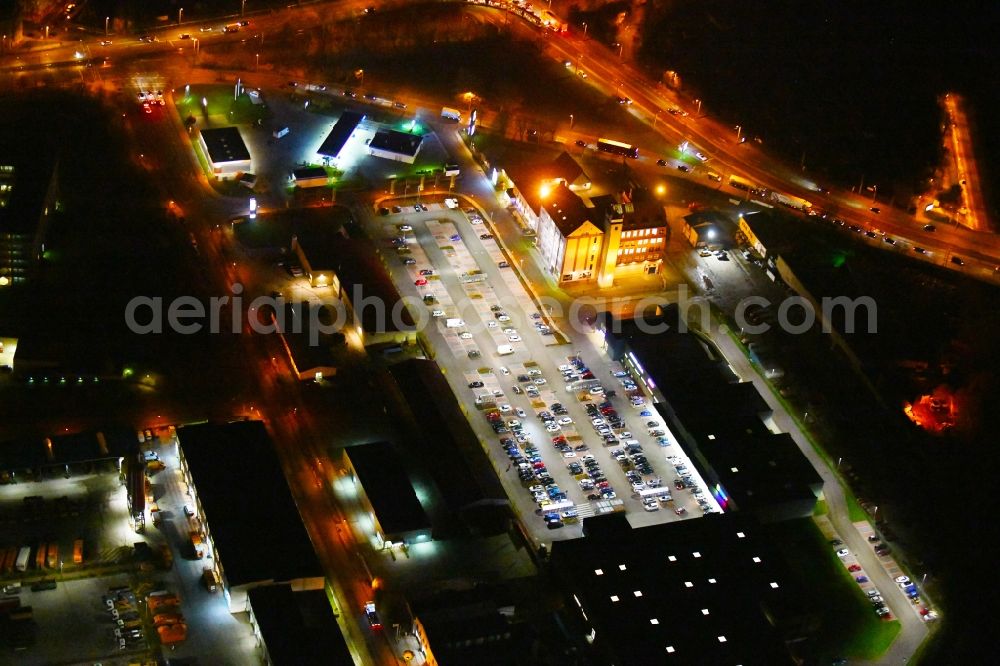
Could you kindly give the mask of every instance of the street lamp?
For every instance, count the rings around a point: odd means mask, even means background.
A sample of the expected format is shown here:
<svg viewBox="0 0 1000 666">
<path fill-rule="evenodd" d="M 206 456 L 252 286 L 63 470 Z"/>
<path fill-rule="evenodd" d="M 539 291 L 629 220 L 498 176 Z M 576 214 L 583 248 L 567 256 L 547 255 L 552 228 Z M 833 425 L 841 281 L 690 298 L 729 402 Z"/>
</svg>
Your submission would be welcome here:
<svg viewBox="0 0 1000 666">
<path fill-rule="evenodd" d="M 584 30 L 584 37 L 586 37 L 587 33 L 587 29 L 588 27 L 586 22 L 584 22 L 582 23 Z"/>
<path fill-rule="evenodd" d="M 245 8 L 246 0 L 241 0 L 241 13 L 240 11 L 241 16 L 243 16 L 245 12 Z"/>
<path fill-rule="evenodd" d="M 573 129 L 574 123 L 574 114 L 570 114 L 569 116 L 570 120 L 570 129 Z"/>
<path fill-rule="evenodd" d="M 106 15 L 105 24 L 105 35 L 108 36 L 109 32 L 109 23 L 110 17 Z"/>
<path fill-rule="evenodd" d="M 742 126 L 738 124 L 735 128 L 737 132 L 737 144 L 741 143 L 742 131 Z"/>
<path fill-rule="evenodd" d="M 662 111 L 662 109 L 658 109 L 655 114 L 654 119 L 653 127 L 655 128 L 659 116 Z"/>
<path fill-rule="evenodd" d="M 178 15 L 178 24 L 179 26 L 182 22 L 183 18 L 183 13 L 184 9 L 183 8 L 179 8 Z"/>
<path fill-rule="evenodd" d="M 701 99 L 697 99 L 695 100 L 697 107 L 697 113 L 696 117 L 700 117 L 701 113 L 702 101 Z"/>
<path fill-rule="evenodd" d="M 255 53 L 255 71 L 259 71 L 259 53 Z"/>
</svg>

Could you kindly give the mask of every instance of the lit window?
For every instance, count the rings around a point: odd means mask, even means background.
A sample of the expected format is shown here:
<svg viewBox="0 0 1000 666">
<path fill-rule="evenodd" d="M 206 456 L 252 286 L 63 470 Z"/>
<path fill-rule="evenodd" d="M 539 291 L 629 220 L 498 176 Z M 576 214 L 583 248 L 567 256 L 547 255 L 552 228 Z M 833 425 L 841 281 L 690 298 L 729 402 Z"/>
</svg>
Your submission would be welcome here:
<svg viewBox="0 0 1000 666">
<path fill-rule="evenodd" d="M 745 538 L 745 533 L 743 532 L 737 532 L 736 534 L 738 538 Z M 734 473 L 736 470 L 737 472 L 736 468 L 733 468 Z"/>
<path fill-rule="evenodd" d="M 753 556 L 753 562 L 758 563 L 762 562 L 760 558 L 755 556 L 754 558 Z"/>
<path fill-rule="evenodd" d="M 707 609 L 702 609 L 701 612 L 704 615 L 702 616 L 706 616 L 710 614 L 709 610 Z"/>
<path fill-rule="evenodd" d="M 603 575 L 603 573 L 604 573 L 602 569 L 595 569 L 594 571 L 595 575 L 599 575 L 597 576 Z"/>
<path fill-rule="evenodd" d="M 650 624 L 653 625 L 658 625 L 659 623 L 657 618 L 651 618 L 650 620 Z"/>
<path fill-rule="evenodd" d="M 639 590 L 637 590 L 633 593 L 636 598 L 642 597 L 642 592 Z"/>
<path fill-rule="evenodd" d="M 692 554 L 694 558 L 699 558 L 701 557 L 700 552 L 695 551 Z"/>
<path fill-rule="evenodd" d="M 620 563 L 619 568 L 621 571 L 625 571 L 626 569 L 626 564 L 621 564 Z"/>
<path fill-rule="evenodd" d="M 667 646 L 666 648 L 666 652 L 668 653 L 672 653 L 676 651 L 675 650 L 672 646 Z"/>
<path fill-rule="evenodd" d="M 689 588 L 693 587 L 693 583 L 689 581 L 685 581 L 684 586 L 685 584 L 685 587 Z"/>
<path fill-rule="evenodd" d="M 727 640 L 725 636 L 719 636 L 717 640 L 721 643 L 727 642 L 725 641 Z"/>
<path fill-rule="evenodd" d="M 708 581 L 710 584 L 714 584 L 717 582 L 715 578 L 709 578 Z"/>
<path fill-rule="evenodd" d="M 619 597 L 616 595 L 612 595 L 611 594 L 610 599 L 613 602 L 617 602 L 619 601 Z"/>
<path fill-rule="evenodd" d="M 772 589 L 777 589 L 779 586 L 777 582 L 771 582 L 770 585 Z"/>
<path fill-rule="evenodd" d="M 674 562 L 678 560 L 677 559 L 675 556 L 671 555 L 667 557 L 670 562 Z"/>
</svg>

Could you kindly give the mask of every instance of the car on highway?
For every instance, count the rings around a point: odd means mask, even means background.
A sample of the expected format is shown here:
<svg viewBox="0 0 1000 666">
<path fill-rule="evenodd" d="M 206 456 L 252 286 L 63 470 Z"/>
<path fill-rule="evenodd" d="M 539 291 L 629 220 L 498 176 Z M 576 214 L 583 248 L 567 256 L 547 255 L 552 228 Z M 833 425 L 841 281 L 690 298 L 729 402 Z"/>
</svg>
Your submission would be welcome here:
<svg viewBox="0 0 1000 666">
<path fill-rule="evenodd" d="M 873 206 L 868 209 L 875 214 L 879 214 L 881 211 L 880 207 L 874 206 Z"/>
<path fill-rule="evenodd" d="M 689 167 L 685 165 L 681 164 L 682 165 L 677 165 L 677 169 L 683 172 L 689 172 Z"/>
<path fill-rule="evenodd" d="M 964 260 L 960 257 L 956 256 L 952 256 L 951 258 L 951 262 L 955 264 L 960 266 L 964 266 L 965 264 Z"/>
<path fill-rule="evenodd" d="M 837 556 L 842 558 L 848 556 L 850 553 L 848 549 L 846 548 L 842 548 L 836 551 Z"/>
<path fill-rule="evenodd" d="M 588 145 L 586 141 L 580 140 L 576 140 L 575 143 L 576 146 L 584 148 L 588 147 Z"/>
<path fill-rule="evenodd" d="M 921 247 L 914 246 L 913 249 L 914 252 L 925 255 L 928 254 L 927 250 Z"/>
<path fill-rule="evenodd" d="M 933 224 L 926 224 L 922 227 L 924 231 L 933 232 L 936 230 L 936 226 Z"/>
<path fill-rule="evenodd" d="M 100 46 L 111 46 L 113 42 L 111 41 L 113 40 L 104 40 L 100 41 Z"/>
</svg>

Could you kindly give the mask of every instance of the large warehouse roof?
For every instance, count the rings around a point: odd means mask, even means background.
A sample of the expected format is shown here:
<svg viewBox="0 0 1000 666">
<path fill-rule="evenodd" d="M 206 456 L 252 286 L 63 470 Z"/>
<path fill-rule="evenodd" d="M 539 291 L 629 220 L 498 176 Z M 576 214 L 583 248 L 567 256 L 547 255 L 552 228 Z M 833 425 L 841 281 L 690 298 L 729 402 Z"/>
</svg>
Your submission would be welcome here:
<svg viewBox="0 0 1000 666">
<path fill-rule="evenodd" d="M 354 666 L 354 660 L 334 617 L 332 608 L 324 590 L 293 591 L 289 585 L 269 585 L 252 588 L 248 593 L 249 602 L 270 663 L 277 666 Z"/>
<path fill-rule="evenodd" d="M 180 427 L 177 432 L 182 453 L 197 491 L 204 516 L 230 586 L 269 580 L 281 582 L 324 575 L 302 521 L 270 439 L 261 421 L 238 421 L 226 424 L 203 424 Z"/>
<path fill-rule="evenodd" d="M 378 442 L 349 447 L 345 451 L 385 533 L 385 537 L 428 528 L 430 523 L 414 491 L 402 461 L 389 442 Z"/>
</svg>

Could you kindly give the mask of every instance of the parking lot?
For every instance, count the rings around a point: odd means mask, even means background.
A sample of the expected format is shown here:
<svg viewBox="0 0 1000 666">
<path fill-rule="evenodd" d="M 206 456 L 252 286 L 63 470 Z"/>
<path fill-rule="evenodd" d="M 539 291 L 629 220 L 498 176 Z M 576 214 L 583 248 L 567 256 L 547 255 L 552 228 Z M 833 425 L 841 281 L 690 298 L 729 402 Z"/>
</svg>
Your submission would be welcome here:
<svg viewBox="0 0 1000 666">
<path fill-rule="evenodd" d="M 539 541 L 580 536 L 580 518 L 611 511 L 627 511 L 632 524 L 643 525 L 720 510 L 686 461 L 675 440 L 628 373 L 612 363 L 584 336 L 560 345 L 549 324 L 519 280 L 512 261 L 497 244 L 488 223 L 476 209 L 459 209 L 428 199 L 420 203 L 386 202 L 370 224 L 401 293 L 422 299 L 432 320 L 426 335 L 479 436 L 488 445 L 492 459 L 519 514 Z"/>
</svg>

